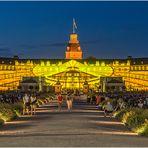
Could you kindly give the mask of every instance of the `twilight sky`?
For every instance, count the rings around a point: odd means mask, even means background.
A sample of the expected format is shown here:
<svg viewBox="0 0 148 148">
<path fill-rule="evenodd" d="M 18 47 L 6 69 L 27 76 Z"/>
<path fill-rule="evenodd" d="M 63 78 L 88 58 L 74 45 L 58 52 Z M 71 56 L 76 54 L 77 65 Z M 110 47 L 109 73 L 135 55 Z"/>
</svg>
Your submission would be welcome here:
<svg viewBox="0 0 148 148">
<path fill-rule="evenodd" d="M 11 57 L 14 55 L 17 55 L 21 58 L 65 58 L 65 54 L 66 46 L 69 40 L 69 36 L 72 31 L 72 20 L 74 16 L 78 28 L 77 32 L 83 52 L 84 57 L 93 56 L 99 58 L 125 58 L 129 55 L 136 57 L 148 57 L 148 2 L 77 2 L 79 1 L 71 2 L 50 2 L 0 2 L 0 56 Z"/>
</svg>

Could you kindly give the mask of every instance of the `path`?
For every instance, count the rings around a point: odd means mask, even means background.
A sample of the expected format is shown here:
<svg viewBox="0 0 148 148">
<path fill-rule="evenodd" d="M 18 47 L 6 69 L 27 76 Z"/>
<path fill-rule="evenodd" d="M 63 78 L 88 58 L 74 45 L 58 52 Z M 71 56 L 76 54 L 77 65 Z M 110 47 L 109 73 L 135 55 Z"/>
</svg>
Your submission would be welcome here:
<svg viewBox="0 0 148 148">
<path fill-rule="evenodd" d="M 55 103 L 53 104 L 48 104 L 39 108 L 38 107 L 37 115 L 30 117 L 25 116 L 20 118 L 15 121 L 8 123 L 2 128 L 0 128 L 0 146 L 21 146 L 23 147 L 28 146 L 32 147 L 33 146 L 45 146 L 54 147 L 58 146 L 62 147 L 69 146 L 82 146 L 86 147 L 87 146 L 91 147 L 106 146 L 136 146 L 148 146 L 148 139 L 145 137 L 141 137 L 131 132 L 121 123 L 116 121 L 115 119 L 105 118 L 104 117 L 102 112 L 96 110 L 95 106 L 89 105 L 89 106 L 83 103 L 75 105 L 75 107 L 72 112 L 68 112 L 64 106 L 63 110 L 61 112 L 57 111 L 57 107 Z"/>
</svg>

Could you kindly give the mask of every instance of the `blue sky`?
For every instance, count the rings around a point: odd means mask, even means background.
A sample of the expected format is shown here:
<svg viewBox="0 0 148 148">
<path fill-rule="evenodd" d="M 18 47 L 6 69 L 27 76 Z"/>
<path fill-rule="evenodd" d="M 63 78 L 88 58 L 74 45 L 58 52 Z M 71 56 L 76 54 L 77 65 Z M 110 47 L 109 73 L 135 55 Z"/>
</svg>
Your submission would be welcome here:
<svg viewBox="0 0 148 148">
<path fill-rule="evenodd" d="M 148 2 L 77 2 L 79 1 L 71 2 L 52 2 L 0 2 L 0 56 L 5 56 L 10 57 L 14 55 L 17 55 L 22 58 L 65 58 L 65 54 L 66 46 L 69 40 L 69 36 L 72 31 L 72 20 L 74 16 L 78 27 L 77 31 L 82 49 L 85 57 L 92 56 L 99 58 L 125 58 L 130 55 L 134 57 L 148 57 Z"/>
</svg>

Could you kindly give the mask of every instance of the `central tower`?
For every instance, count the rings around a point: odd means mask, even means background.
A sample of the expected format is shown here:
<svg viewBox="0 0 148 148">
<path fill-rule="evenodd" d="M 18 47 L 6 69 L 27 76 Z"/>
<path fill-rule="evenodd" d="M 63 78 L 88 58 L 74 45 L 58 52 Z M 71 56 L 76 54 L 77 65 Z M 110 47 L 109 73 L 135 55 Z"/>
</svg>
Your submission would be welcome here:
<svg viewBox="0 0 148 148">
<path fill-rule="evenodd" d="M 75 32 L 75 28 L 77 28 L 76 25 L 75 20 L 73 20 L 73 32 L 70 36 L 70 39 L 68 45 L 67 44 L 65 55 L 66 53 L 66 59 L 82 59 L 82 50 L 79 43 L 78 36 Z"/>
</svg>

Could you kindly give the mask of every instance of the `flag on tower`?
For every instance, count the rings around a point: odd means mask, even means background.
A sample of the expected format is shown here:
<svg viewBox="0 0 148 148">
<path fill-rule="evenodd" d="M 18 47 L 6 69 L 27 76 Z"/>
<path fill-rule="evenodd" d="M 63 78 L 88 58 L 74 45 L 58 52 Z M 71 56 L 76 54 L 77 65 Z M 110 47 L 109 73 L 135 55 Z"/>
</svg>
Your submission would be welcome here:
<svg viewBox="0 0 148 148">
<path fill-rule="evenodd" d="M 73 17 L 73 22 L 74 28 L 78 29 L 77 28 L 77 26 L 74 18 Z"/>
<path fill-rule="evenodd" d="M 77 27 L 74 17 L 73 20 L 73 33 L 75 33 L 75 29 L 77 29 Z"/>
</svg>

